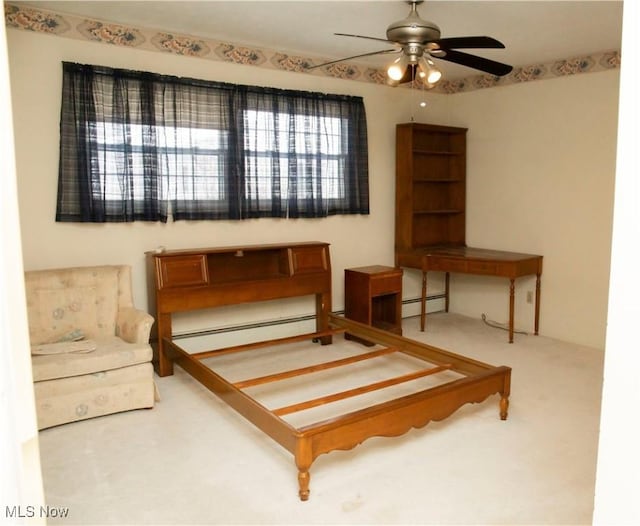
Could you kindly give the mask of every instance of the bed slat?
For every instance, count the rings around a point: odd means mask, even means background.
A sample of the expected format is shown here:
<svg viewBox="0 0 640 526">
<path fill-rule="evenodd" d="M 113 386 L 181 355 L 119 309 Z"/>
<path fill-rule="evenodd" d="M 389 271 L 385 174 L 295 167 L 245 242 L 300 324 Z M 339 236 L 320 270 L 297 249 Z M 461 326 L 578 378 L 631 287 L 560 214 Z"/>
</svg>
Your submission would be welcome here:
<svg viewBox="0 0 640 526">
<path fill-rule="evenodd" d="M 213 350 L 199 352 L 190 354 L 192 358 L 199 360 L 223 355 L 277 345 L 317 339 L 341 333 L 346 330 L 342 328 L 335 328 L 316 332 L 303 334 L 292 336 L 244 344 Z"/>
<path fill-rule="evenodd" d="M 385 380 L 369 384 L 356 388 L 313 399 L 272 410 L 273 415 L 281 416 L 323 405 L 333 402 L 363 394 L 413 380 L 442 372 L 451 368 L 451 364 L 444 364 L 433 368 L 421 370 Z"/>
<path fill-rule="evenodd" d="M 351 364 L 389 354 L 399 350 L 396 348 L 386 348 L 341 359 L 322 363 L 314 365 L 290 370 L 254 378 L 247 379 L 233 384 L 236 388 L 242 389 L 267 383 L 295 377 L 316 372 Z"/>
</svg>

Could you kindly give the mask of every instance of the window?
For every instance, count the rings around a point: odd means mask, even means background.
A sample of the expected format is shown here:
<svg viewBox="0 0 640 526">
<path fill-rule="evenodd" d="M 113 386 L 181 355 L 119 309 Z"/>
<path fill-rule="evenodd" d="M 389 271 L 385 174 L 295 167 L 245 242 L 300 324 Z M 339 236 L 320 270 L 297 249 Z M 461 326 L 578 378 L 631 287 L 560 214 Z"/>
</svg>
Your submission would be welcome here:
<svg viewBox="0 0 640 526">
<path fill-rule="evenodd" d="M 225 153 L 222 135 L 218 130 L 154 127 L 151 131 L 157 142 L 157 163 L 158 180 L 167 185 L 169 195 L 179 199 L 190 199 L 221 200 L 224 196 L 221 184 Z M 132 199 L 141 201 L 145 200 L 144 183 L 144 150 L 143 146 L 144 126 L 135 124 L 127 126 L 110 122 L 96 122 L 96 143 L 103 153 L 97 157 L 97 166 L 100 179 L 99 186 L 104 189 L 104 199 L 109 200 L 120 201 L 130 194 Z M 125 186 L 119 174 L 123 171 L 119 161 L 121 152 L 126 149 L 129 153 L 127 170 L 132 174 L 130 187 Z M 171 187 L 167 182 L 173 179 L 180 180 L 181 184 Z"/>
<path fill-rule="evenodd" d="M 252 217 L 321 217 L 334 214 L 368 214 L 368 176 L 366 121 L 362 98 L 225 84 L 100 67 L 64 63 L 57 221 L 166 221 L 170 216 L 174 219 L 242 219 Z"/>
<path fill-rule="evenodd" d="M 297 114 L 273 113 L 261 111 L 249 110 L 244 112 L 245 176 L 244 192 L 248 199 L 254 201 L 259 208 L 274 208 L 278 199 L 280 208 L 286 212 L 277 215 L 289 215 L 291 204 L 320 202 L 328 205 L 332 202 L 338 203 L 345 199 L 345 174 L 348 169 L 348 145 L 343 142 L 342 137 L 347 135 L 347 119 Z M 293 157 L 289 152 L 296 152 Z"/>
</svg>

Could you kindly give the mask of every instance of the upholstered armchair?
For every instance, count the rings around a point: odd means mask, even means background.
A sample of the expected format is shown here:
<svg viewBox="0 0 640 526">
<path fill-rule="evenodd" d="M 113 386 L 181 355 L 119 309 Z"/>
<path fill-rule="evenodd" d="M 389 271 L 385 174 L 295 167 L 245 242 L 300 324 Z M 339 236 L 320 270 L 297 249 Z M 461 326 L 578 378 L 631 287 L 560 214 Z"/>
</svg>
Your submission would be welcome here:
<svg viewBox="0 0 640 526">
<path fill-rule="evenodd" d="M 149 344 L 149 333 L 154 320 L 148 313 L 135 309 L 132 297 L 131 271 L 129 266 L 95 266 L 57 269 L 25 272 L 25 281 L 36 407 L 39 429 L 127 410 L 153 407 L 156 396 L 152 364 L 152 350 Z"/>
</svg>

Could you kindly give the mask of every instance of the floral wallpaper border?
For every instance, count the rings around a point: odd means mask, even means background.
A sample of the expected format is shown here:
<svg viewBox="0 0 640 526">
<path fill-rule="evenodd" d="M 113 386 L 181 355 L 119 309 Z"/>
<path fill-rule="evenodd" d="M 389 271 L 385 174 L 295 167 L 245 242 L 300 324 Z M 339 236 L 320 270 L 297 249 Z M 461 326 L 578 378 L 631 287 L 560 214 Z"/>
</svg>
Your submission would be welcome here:
<svg viewBox="0 0 640 526">
<path fill-rule="evenodd" d="M 335 64 L 307 71 L 308 66 L 321 63 L 326 59 L 290 55 L 274 50 L 246 47 L 233 43 L 210 40 L 153 29 L 132 27 L 119 24 L 48 11 L 5 2 L 4 6 L 6 27 L 113 45 L 253 66 L 386 85 L 386 71 L 348 62 Z M 482 74 L 451 81 L 443 80 L 433 90 L 437 92 L 451 94 L 532 81 L 619 68 L 621 61 L 620 50 L 611 50 L 599 53 L 545 63 L 515 67 L 509 75 L 502 77 Z"/>
</svg>

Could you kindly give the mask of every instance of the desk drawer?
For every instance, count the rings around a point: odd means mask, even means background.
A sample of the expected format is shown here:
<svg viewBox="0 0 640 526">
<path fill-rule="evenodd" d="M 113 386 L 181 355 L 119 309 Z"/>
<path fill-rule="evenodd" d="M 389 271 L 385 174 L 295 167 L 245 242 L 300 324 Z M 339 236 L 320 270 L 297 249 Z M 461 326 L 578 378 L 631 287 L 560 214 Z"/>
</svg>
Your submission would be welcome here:
<svg viewBox="0 0 640 526">
<path fill-rule="evenodd" d="M 378 296 L 386 294 L 402 292 L 402 273 L 400 272 L 392 275 L 378 276 L 371 276 L 370 290 L 371 296 Z"/>
<path fill-rule="evenodd" d="M 454 258 L 438 258 L 430 261 L 428 270 L 451 272 L 467 273 L 467 261 Z"/>
<path fill-rule="evenodd" d="M 469 261 L 467 265 L 468 273 L 490 275 L 497 275 L 498 268 L 498 264 L 493 262 L 483 261 Z"/>
</svg>

